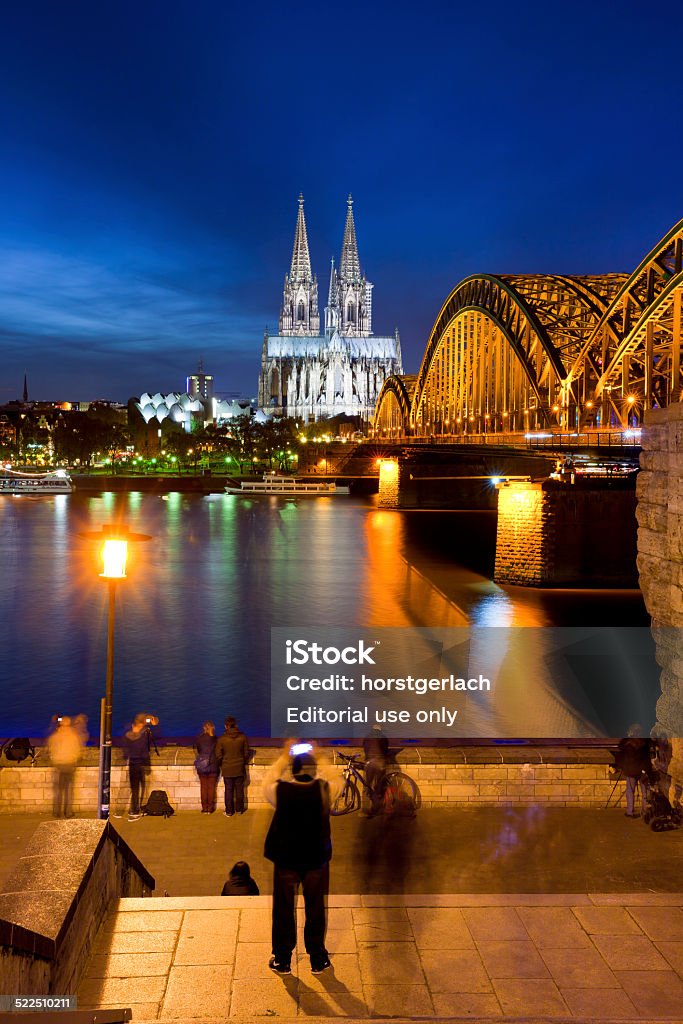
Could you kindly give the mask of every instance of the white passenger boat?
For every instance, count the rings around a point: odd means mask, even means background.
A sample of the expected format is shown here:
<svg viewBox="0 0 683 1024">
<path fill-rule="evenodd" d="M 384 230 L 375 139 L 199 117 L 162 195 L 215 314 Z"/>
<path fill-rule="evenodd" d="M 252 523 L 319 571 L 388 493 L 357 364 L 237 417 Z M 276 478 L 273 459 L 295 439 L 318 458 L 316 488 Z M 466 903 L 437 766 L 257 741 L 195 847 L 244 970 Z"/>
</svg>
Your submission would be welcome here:
<svg viewBox="0 0 683 1024">
<path fill-rule="evenodd" d="M 241 481 L 239 486 L 225 486 L 226 493 L 249 496 L 268 495 L 323 496 L 330 496 L 344 494 L 349 494 L 349 486 L 338 487 L 334 482 L 302 480 L 290 477 L 282 477 L 275 474 L 265 474 L 262 481 Z"/>
<path fill-rule="evenodd" d="M 0 468 L 0 495 L 26 495 L 67 494 L 73 491 L 73 483 L 67 471 L 60 469 L 46 473 L 22 472 L 6 468 Z"/>
</svg>

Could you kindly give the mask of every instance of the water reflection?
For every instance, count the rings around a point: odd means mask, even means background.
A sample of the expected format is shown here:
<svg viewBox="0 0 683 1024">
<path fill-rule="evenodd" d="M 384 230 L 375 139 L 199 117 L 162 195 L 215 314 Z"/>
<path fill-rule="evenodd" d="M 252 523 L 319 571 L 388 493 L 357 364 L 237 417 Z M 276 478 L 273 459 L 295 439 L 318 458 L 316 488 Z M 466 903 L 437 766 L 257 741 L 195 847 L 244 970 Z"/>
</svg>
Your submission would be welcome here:
<svg viewBox="0 0 683 1024">
<path fill-rule="evenodd" d="M 202 717 L 219 721 L 233 713 L 252 736 L 268 733 L 271 626 L 460 626 L 469 621 L 499 625 L 562 620 L 567 602 L 514 588 L 498 589 L 486 575 L 491 558 L 491 515 L 419 514 L 379 510 L 372 504 L 349 500 L 270 498 L 250 501 L 233 496 L 153 495 L 136 492 L 126 494 L 73 495 L 0 501 L 0 598 L 4 612 L 0 622 L 2 705 L 0 709 L 0 734 L 41 734 L 54 711 L 86 711 L 95 722 L 104 685 L 106 634 L 106 589 L 98 578 L 92 545 L 80 534 L 119 519 L 153 539 L 130 550 L 129 578 L 119 587 L 115 660 L 115 733 L 143 706 L 157 712 L 167 735 L 193 733 Z M 603 613 L 622 617 L 623 599 L 591 595 L 594 609 L 601 600 Z M 583 599 L 572 600 L 577 616 Z"/>
</svg>

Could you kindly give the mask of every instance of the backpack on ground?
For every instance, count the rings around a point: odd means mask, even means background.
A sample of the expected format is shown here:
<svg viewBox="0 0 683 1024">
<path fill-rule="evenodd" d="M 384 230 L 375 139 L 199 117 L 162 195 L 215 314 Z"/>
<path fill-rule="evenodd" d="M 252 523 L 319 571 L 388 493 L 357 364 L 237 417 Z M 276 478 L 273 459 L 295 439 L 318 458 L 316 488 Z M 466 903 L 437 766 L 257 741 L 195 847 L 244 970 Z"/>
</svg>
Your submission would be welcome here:
<svg viewBox="0 0 683 1024">
<path fill-rule="evenodd" d="M 18 763 L 23 761 L 30 756 L 35 761 L 35 749 L 30 742 L 29 738 L 25 737 L 17 737 L 6 742 L 5 746 L 0 748 L 0 754 L 4 752 L 6 759 Z"/>
<path fill-rule="evenodd" d="M 160 790 L 153 790 L 150 794 L 146 804 L 141 808 L 144 814 L 151 816 L 158 816 L 169 817 L 174 814 L 174 809 L 170 804 L 166 791 Z"/>
</svg>

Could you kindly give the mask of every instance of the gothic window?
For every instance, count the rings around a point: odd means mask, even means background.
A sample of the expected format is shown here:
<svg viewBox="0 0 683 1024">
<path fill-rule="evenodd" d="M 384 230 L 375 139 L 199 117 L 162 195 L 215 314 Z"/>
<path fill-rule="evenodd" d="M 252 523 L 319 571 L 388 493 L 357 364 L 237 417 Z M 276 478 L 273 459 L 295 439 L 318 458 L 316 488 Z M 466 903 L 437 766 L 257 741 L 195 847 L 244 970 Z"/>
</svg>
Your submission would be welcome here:
<svg viewBox="0 0 683 1024">
<path fill-rule="evenodd" d="M 353 303 L 349 303 L 347 307 L 347 323 L 355 323 L 355 311 Z"/>
<path fill-rule="evenodd" d="M 298 307 L 297 318 L 298 322 L 305 322 L 305 309 L 303 301 L 299 301 Z"/>
</svg>

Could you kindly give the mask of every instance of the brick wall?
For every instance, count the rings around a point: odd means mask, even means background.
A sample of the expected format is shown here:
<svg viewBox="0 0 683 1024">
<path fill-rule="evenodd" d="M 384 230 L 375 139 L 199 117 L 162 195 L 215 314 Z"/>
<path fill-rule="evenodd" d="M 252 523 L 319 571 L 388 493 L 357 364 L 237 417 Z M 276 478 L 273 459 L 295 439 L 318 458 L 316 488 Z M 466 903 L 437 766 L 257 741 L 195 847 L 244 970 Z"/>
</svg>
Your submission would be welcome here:
<svg viewBox="0 0 683 1024">
<path fill-rule="evenodd" d="M 602 806 L 614 787 L 609 772 L 610 756 L 602 751 L 602 763 L 520 763 L 512 764 L 412 763 L 400 765 L 418 783 L 425 805 L 484 805 L 493 803 L 530 804 L 540 803 L 561 806 Z M 52 770 L 48 767 L 22 765 L 0 770 L 0 813 L 49 812 L 52 806 Z M 172 805 L 179 811 L 200 809 L 199 783 L 192 765 L 154 764 L 147 791 L 157 788 L 166 790 Z M 76 814 L 92 814 L 97 804 L 97 766 L 80 767 L 76 774 L 74 810 Z M 112 771 L 112 814 L 126 813 L 129 794 L 126 769 L 116 765 Z M 252 806 L 264 805 L 260 784 L 267 764 L 257 763 L 249 768 L 248 800 Z M 614 798 L 624 789 L 621 783 Z"/>
</svg>

